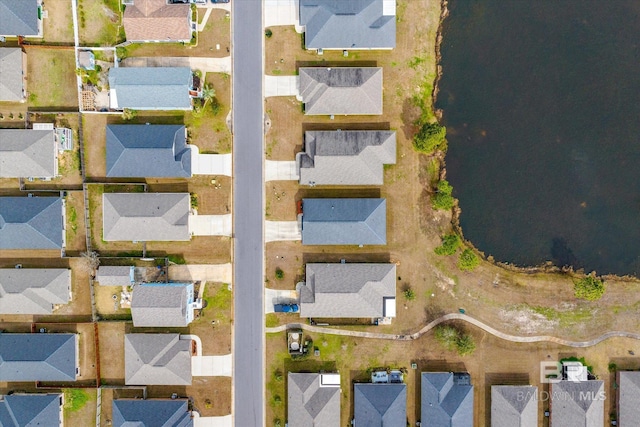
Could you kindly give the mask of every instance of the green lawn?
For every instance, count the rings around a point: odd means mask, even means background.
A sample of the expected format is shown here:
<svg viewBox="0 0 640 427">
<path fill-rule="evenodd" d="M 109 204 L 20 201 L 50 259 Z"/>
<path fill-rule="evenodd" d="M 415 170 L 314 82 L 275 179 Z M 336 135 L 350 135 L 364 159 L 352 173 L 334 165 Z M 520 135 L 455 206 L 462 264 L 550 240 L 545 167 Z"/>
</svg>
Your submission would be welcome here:
<svg viewBox="0 0 640 427">
<path fill-rule="evenodd" d="M 75 57 L 72 49 L 59 49 L 29 48 L 27 52 L 28 88 L 29 95 L 28 99 L 30 107 L 59 107 L 63 108 L 78 107 L 78 96 L 75 71 Z"/>
</svg>

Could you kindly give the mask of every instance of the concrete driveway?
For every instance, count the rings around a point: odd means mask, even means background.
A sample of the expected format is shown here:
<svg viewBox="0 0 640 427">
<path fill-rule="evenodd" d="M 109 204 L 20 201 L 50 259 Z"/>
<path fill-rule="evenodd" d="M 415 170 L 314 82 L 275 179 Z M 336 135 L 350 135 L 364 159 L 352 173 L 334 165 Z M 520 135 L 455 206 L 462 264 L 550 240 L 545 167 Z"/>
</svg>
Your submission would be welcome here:
<svg viewBox="0 0 640 427">
<path fill-rule="evenodd" d="M 303 29 L 299 25 L 299 4 L 298 0 L 265 0 L 264 5 L 264 26 L 265 28 L 273 26 L 295 26 L 298 33 L 301 33 Z"/>
<path fill-rule="evenodd" d="M 225 376 L 232 377 L 232 354 L 217 356 L 191 356 L 192 368 L 192 376 Z"/>
<path fill-rule="evenodd" d="M 275 76 L 265 75 L 265 97 L 282 96 L 295 96 L 299 99 L 299 76 Z"/>
<path fill-rule="evenodd" d="M 233 420 L 232 415 L 221 416 L 207 417 L 200 417 L 198 413 L 194 412 L 193 422 L 194 427 L 233 427 Z"/>
<path fill-rule="evenodd" d="M 292 180 L 299 180 L 299 176 L 296 163 L 295 161 L 275 161 L 265 160 L 265 181 Z"/>
<path fill-rule="evenodd" d="M 232 279 L 232 263 L 227 263 L 225 264 L 217 264 L 197 265 L 193 264 L 187 265 L 170 265 L 168 271 L 168 277 L 170 281 L 178 282 L 187 281 L 200 281 L 204 282 L 208 281 L 213 282 L 231 283 Z"/>
<path fill-rule="evenodd" d="M 301 228 L 298 221 L 265 221 L 265 242 L 280 241 L 292 241 L 301 240 Z"/>
<path fill-rule="evenodd" d="M 231 237 L 232 233 L 232 218 L 231 214 L 221 215 L 199 215 L 196 213 L 189 215 L 189 227 L 190 233 L 194 236 L 226 236 Z"/>
<path fill-rule="evenodd" d="M 219 175 L 232 176 L 232 154 L 200 154 L 197 146 L 189 145 L 191 148 L 191 157 L 192 173 L 195 175 Z"/>
<path fill-rule="evenodd" d="M 274 312 L 274 304 L 287 304 L 298 303 L 298 295 L 297 291 L 293 290 L 280 290 L 265 288 L 265 313 L 270 313 Z"/>
<path fill-rule="evenodd" d="M 189 67 L 193 70 L 199 70 L 203 72 L 219 72 L 231 74 L 231 56 L 221 58 L 199 57 L 129 57 L 122 60 L 119 66 L 126 67 Z"/>
</svg>

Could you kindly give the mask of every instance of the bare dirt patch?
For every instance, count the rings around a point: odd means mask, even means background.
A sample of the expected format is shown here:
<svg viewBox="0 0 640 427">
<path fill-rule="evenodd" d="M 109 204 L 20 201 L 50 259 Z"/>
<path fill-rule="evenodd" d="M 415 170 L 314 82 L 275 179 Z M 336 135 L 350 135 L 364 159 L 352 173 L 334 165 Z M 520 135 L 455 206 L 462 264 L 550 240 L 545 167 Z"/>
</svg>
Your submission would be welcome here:
<svg viewBox="0 0 640 427">
<path fill-rule="evenodd" d="M 125 374 L 124 342 L 124 337 L 126 330 L 126 324 L 123 322 L 103 322 L 98 323 L 99 339 L 101 380 L 103 384 L 114 385 L 120 385 L 124 384 Z"/>
<path fill-rule="evenodd" d="M 43 42 L 50 43 L 57 43 L 74 44 L 73 24 L 71 7 L 71 3 L 63 0 L 55 0 L 46 3 L 45 11 L 49 15 L 43 21 Z"/>
<path fill-rule="evenodd" d="M 67 48 L 41 47 L 26 47 L 27 58 L 28 100 L 30 108 L 37 108 L 41 107 L 67 109 L 78 109 L 78 101 L 75 70 L 75 55 L 72 47 Z"/>
</svg>

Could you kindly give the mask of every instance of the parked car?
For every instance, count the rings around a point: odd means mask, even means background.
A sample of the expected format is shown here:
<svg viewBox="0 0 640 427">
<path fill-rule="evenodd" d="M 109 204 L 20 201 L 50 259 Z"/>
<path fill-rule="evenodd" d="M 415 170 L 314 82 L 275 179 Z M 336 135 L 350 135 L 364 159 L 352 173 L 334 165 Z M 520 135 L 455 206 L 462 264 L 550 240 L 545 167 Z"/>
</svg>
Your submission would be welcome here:
<svg viewBox="0 0 640 427">
<path fill-rule="evenodd" d="M 297 304 L 275 304 L 274 306 L 274 310 L 275 312 L 288 313 L 296 313 L 300 310 Z"/>
<path fill-rule="evenodd" d="M 169 3 L 172 4 L 183 4 L 190 3 L 190 0 L 169 0 Z"/>
<path fill-rule="evenodd" d="M 229 0 L 211 0 L 212 3 L 228 3 L 231 1 Z"/>
</svg>

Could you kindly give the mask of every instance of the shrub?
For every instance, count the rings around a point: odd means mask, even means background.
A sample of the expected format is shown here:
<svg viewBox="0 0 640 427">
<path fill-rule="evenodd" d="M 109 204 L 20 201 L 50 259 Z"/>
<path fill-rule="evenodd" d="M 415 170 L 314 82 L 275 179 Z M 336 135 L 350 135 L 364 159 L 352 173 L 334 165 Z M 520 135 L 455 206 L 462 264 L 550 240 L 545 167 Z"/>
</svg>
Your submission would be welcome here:
<svg viewBox="0 0 640 427">
<path fill-rule="evenodd" d="M 597 300 L 601 298 L 605 291 L 605 286 L 603 281 L 599 279 L 594 275 L 590 275 L 586 277 L 578 280 L 574 282 L 574 289 L 576 298 L 584 299 L 589 301 L 593 301 Z"/>
<path fill-rule="evenodd" d="M 197 209 L 198 207 L 198 197 L 197 193 L 190 193 L 190 205 L 192 209 Z"/>
<path fill-rule="evenodd" d="M 416 297 L 415 292 L 410 288 L 408 288 L 403 291 L 404 296 L 406 300 L 411 301 L 415 300 Z"/>
<path fill-rule="evenodd" d="M 72 412 L 75 412 L 83 408 L 89 399 L 89 395 L 82 389 L 63 389 L 65 398 L 64 408 Z"/>
<path fill-rule="evenodd" d="M 432 198 L 432 205 L 434 209 L 443 210 L 451 210 L 454 205 L 454 199 L 452 195 L 453 187 L 449 184 L 447 180 L 442 180 L 438 182 L 436 190 L 436 194 Z"/>
<path fill-rule="evenodd" d="M 446 150 L 446 128 L 436 123 L 423 123 L 413 139 L 413 144 L 416 151 L 427 154 L 431 154 L 437 150 Z"/>
<path fill-rule="evenodd" d="M 282 269 L 276 267 L 275 274 L 276 279 L 281 280 L 284 278 L 284 273 Z"/>
<path fill-rule="evenodd" d="M 126 108 L 123 111 L 122 115 L 122 119 L 128 121 L 133 119 L 137 116 L 138 112 L 135 110 L 134 110 Z"/>
<path fill-rule="evenodd" d="M 466 271 L 470 271 L 474 269 L 479 265 L 480 261 L 477 255 L 471 249 L 467 248 L 460 255 L 458 262 L 458 266 L 461 270 Z"/>
<path fill-rule="evenodd" d="M 451 351 L 455 349 L 460 356 L 471 355 L 475 350 L 476 346 L 472 336 L 461 331 L 455 327 L 450 325 L 440 325 L 435 328 L 435 338 L 444 348 Z"/>
<path fill-rule="evenodd" d="M 459 236 L 456 234 L 451 234 L 443 236 L 441 245 L 435 248 L 434 252 L 438 255 L 453 255 L 457 250 L 461 242 Z"/>
<path fill-rule="evenodd" d="M 273 34 L 271 29 L 266 29 L 265 32 L 265 37 L 267 38 L 271 38 Z"/>
</svg>

